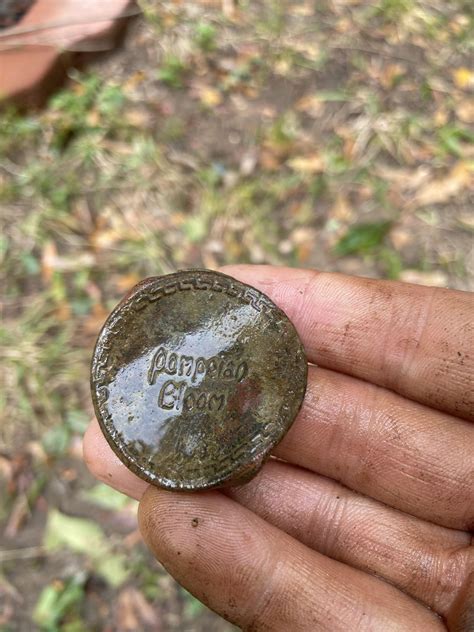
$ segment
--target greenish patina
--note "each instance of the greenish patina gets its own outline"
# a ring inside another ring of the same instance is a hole
[[[94,406],[101,427],[110,445],[122,461],[137,475],[155,485],[174,490],[195,490],[242,483],[254,476],[290,427],[301,405],[306,388],[307,364],[302,344],[294,327],[285,314],[263,293],[224,274],[205,270],[191,270],[147,279],[136,285],[109,316],[98,338],[93,356],[91,383]]]

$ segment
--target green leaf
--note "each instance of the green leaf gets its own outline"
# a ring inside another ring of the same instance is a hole
[[[57,614],[56,606],[58,598],[58,589],[52,585],[48,585],[43,589],[37,602],[33,614],[33,620],[39,625],[44,628],[44,627],[48,628],[56,625],[58,617]]]
[[[71,431],[79,434],[83,434],[87,428],[89,421],[89,416],[82,410],[74,409],[67,412],[66,419],[66,423],[68,427]]]
[[[185,222],[183,227],[187,237],[192,242],[198,242],[202,240],[206,235],[208,230],[207,219],[199,216],[191,217]]]
[[[347,91],[339,90],[323,90],[316,93],[316,97],[321,101],[330,102],[345,102],[350,99],[350,95]]]
[[[99,483],[90,489],[82,491],[81,496],[84,499],[106,509],[115,510],[120,510],[130,505],[132,501],[128,497],[121,493],[102,483]]]
[[[381,245],[384,239],[391,227],[391,222],[377,222],[369,223],[357,224],[349,228],[345,235],[339,241],[335,247],[336,254],[343,256],[354,254],[368,254]]]
[[[182,61],[178,57],[171,55],[164,60],[162,67],[158,70],[158,79],[167,85],[172,88],[181,88],[183,85],[183,78],[186,68]]]
[[[33,620],[44,630],[55,631],[64,616],[72,609],[84,599],[84,588],[85,576],[81,574],[72,578],[64,584],[57,582],[50,584],[43,589],[40,595],[33,612]]]
[[[207,23],[202,22],[197,25],[196,30],[196,42],[199,47],[205,52],[210,52],[215,49],[216,45],[216,29],[212,25]]]
[[[77,553],[82,553],[95,558],[104,554],[107,550],[106,535],[96,523],[86,519],[68,516],[55,509],[49,511],[44,538],[44,544],[47,550],[54,551],[65,547]]]
[[[35,256],[28,252],[23,252],[20,256],[22,262],[26,273],[31,276],[39,274],[41,268],[39,262]]]
[[[59,456],[64,454],[69,446],[70,436],[69,428],[64,424],[52,428],[42,437],[42,443],[44,448],[49,455],[55,456]]]
[[[50,551],[55,551],[63,548],[67,548],[77,553],[87,555],[91,561],[94,570],[106,580],[111,586],[116,587],[122,584],[128,576],[129,572],[124,555],[114,553],[103,530],[97,524],[90,520],[68,516],[53,508],[49,513],[43,541],[46,549]]]
[[[462,142],[474,144],[474,133],[465,128],[452,125],[448,125],[439,129],[438,136],[441,147],[447,152],[459,157],[463,157],[463,151]]]
[[[79,618],[75,619],[61,625],[61,632],[90,632],[90,628],[88,624],[87,624]]]
[[[381,261],[384,266],[385,270],[385,274],[387,278],[396,280],[398,279],[403,269],[403,263],[399,253],[392,249],[388,248],[382,248],[377,258]]]
[[[111,586],[115,588],[123,584],[127,579],[131,571],[127,567],[127,560],[125,555],[121,554],[114,554],[108,553],[107,555],[101,557],[95,561],[94,567],[97,573],[103,577],[109,584]]]
[[[206,606],[200,601],[196,598],[190,593],[184,589],[180,589],[184,597],[184,613],[186,617],[190,619],[194,619],[205,610],[206,610]]]

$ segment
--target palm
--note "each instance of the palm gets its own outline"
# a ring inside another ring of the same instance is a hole
[[[268,293],[292,318],[305,344],[309,360],[320,366],[310,366],[307,395],[300,416],[259,476],[247,485],[227,491],[196,494],[176,494],[149,488],[140,506],[141,530],[156,556],[184,586],[225,617],[248,630],[444,630],[469,630],[474,626],[474,553],[468,531],[474,526],[474,426],[467,421],[472,414],[469,316],[474,302],[468,294],[294,270],[240,267],[226,271]],[[129,473],[108,448],[96,425],[92,427],[85,441],[86,457],[96,475],[139,499],[147,485]]]

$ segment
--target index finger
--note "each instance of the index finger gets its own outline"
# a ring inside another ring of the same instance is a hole
[[[358,377],[430,406],[467,419],[474,419],[474,402],[472,379],[474,365],[472,349],[473,335],[472,317],[474,304],[473,293],[426,287],[391,281],[382,281],[323,272],[271,266],[236,265],[223,267],[224,272],[265,292],[292,320],[303,341],[309,361],[324,367]]]

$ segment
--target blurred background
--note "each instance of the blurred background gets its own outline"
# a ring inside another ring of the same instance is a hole
[[[147,553],[136,530],[134,503],[91,479],[81,462],[81,436],[92,414],[87,375],[93,344],[104,319],[123,294],[141,278],[189,267],[215,268],[226,263],[245,262],[308,267],[473,290],[472,230],[474,88],[472,12],[470,0],[345,0],[236,2],[231,0],[164,2],[141,0],[142,15],[132,22],[122,47],[69,72],[68,82],[39,112],[2,111],[0,126],[0,207],[3,227],[0,242],[4,282],[1,340],[2,376],[0,439],[0,631],[227,631],[234,629],[179,587]]]

